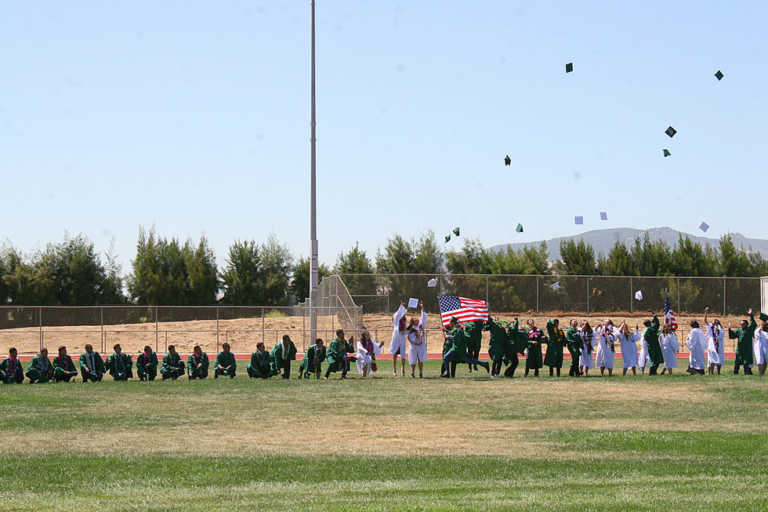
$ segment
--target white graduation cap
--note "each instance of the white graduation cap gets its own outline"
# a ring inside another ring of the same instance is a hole
[[[419,304],[419,299],[417,298],[409,298],[408,307],[409,308],[417,308]]]
[[[574,220],[576,225],[582,225],[583,223],[583,216],[575,216]]]
[[[437,278],[431,278],[433,279],[429,279],[427,283],[427,286],[431,288],[435,288],[437,286],[438,280]]]
[[[608,220],[607,216],[607,212],[600,212],[600,218],[603,222],[604,221]]]
[[[705,222],[702,222],[699,227],[699,229],[703,232],[707,232],[710,226]]]
[[[552,290],[559,290],[561,286],[559,281],[554,283],[550,286]]]
[[[643,300],[643,295],[641,290],[637,290],[639,291],[636,291],[634,296],[636,300],[641,301]]]

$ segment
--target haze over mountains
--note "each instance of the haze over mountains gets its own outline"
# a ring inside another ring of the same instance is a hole
[[[688,236],[691,240],[704,246],[709,245],[715,248],[719,248],[719,239],[704,237],[678,231],[668,227],[661,227],[644,230],[629,228],[618,228],[588,231],[580,234],[546,240],[549,251],[549,260],[554,261],[560,259],[560,242],[564,240],[582,240],[593,247],[598,255],[607,255],[617,240],[628,246],[634,244],[635,239],[639,237],[644,238],[646,232],[652,242],[661,240],[673,247],[677,245],[680,235]],[[748,238],[738,233],[732,233],[731,236],[735,245],[749,252],[759,252],[764,256],[768,256],[768,240]],[[502,250],[507,247],[517,250],[527,247],[540,245],[541,241],[506,244],[493,246],[490,250]]]

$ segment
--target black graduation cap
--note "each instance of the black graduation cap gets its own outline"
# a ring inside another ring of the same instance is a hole
[[[505,166],[510,166],[511,164],[511,157],[508,155],[506,155],[504,159]]]
[[[671,152],[667,149],[663,149],[663,155],[664,157],[668,157],[671,156]]]
[[[521,233],[524,231],[522,224],[518,223],[516,227],[516,232]]]
[[[724,76],[724,75],[719,69],[714,75],[717,79],[719,82]]]
[[[674,135],[678,132],[671,126],[669,126],[665,131],[665,132],[670,138],[674,137]]]
[[[445,243],[447,243],[451,240],[451,236],[450,234],[445,236]]]
[[[569,73],[573,71],[573,64],[574,63],[570,62],[565,65],[566,73]]]

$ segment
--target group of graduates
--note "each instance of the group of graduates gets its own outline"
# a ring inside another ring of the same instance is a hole
[[[525,354],[525,375],[532,371],[536,377],[543,366],[549,367],[549,376],[560,376],[565,348],[571,355],[570,377],[588,376],[590,368],[599,367],[601,375],[612,375],[617,343],[621,349],[624,376],[631,370],[634,376],[639,367],[644,375],[647,366],[651,375],[657,375],[659,367],[663,365],[661,373],[672,374],[677,365],[677,355],[680,348],[674,326],[668,322],[662,327],[657,315],[651,311],[652,318],[645,321],[642,333],[637,326],[632,331],[625,321],[617,327],[610,319],[593,328],[587,321],[572,320],[569,327],[563,332],[557,319],[547,320],[546,334],[536,326],[534,319],[528,320],[527,327],[521,327],[517,317],[510,323],[493,319],[462,324],[454,316],[446,329],[441,377],[455,377],[456,363],[465,363],[476,371],[478,365],[488,369],[487,363],[479,362],[473,351],[482,338],[482,330],[490,331],[489,355],[492,362],[490,370],[491,378],[500,377],[502,365],[507,365],[504,377],[513,377],[519,362],[519,356]],[[720,373],[725,360],[724,346],[726,337],[737,340],[734,374],[738,374],[742,366],[746,375],[752,374],[753,365],[757,365],[760,375],[764,375],[768,361],[768,315],[760,314],[761,325],[757,326],[752,309],[748,312],[749,320],[743,320],[739,329],[724,329],[719,320],[709,321],[709,307],[704,314],[704,329],[696,319],[690,322],[691,329],[686,340],[689,355],[688,374]],[[547,347],[543,358],[542,345]]]

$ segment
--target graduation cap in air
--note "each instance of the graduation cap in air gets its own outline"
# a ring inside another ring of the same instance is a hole
[[[451,236],[450,234],[445,236],[445,243],[447,243],[451,240]]]
[[[669,126],[665,131],[665,132],[670,138],[674,137],[674,135],[678,132],[671,126]]]
[[[565,65],[566,74],[567,73],[569,73],[573,71],[573,64],[574,63],[570,62]]]
[[[555,291],[559,290],[561,286],[559,281],[557,282],[556,282],[551,285],[550,284],[551,289]]]
[[[641,301],[643,300],[643,295],[641,290],[639,290],[635,292],[634,297],[636,300]]]
[[[710,226],[705,222],[702,222],[699,227],[699,229],[703,232],[707,232]]]
[[[574,220],[576,225],[582,225],[583,223],[583,216],[575,216]]]
[[[518,223],[516,227],[516,232],[518,233],[522,233],[524,230],[522,224]]]
[[[668,157],[671,156],[671,152],[667,149],[663,149],[663,155],[664,157]]]
[[[427,285],[430,288],[434,288],[437,286],[438,280],[437,278],[433,278],[428,280]]]
[[[607,212],[600,212],[600,219],[603,221],[609,220],[607,218]]]
[[[724,76],[724,75],[719,69],[714,75],[717,79],[719,82]]]
[[[461,228],[457,227],[452,230],[452,231],[455,236],[460,236],[460,229]]]
[[[505,166],[510,166],[511,164],[511,157],[508,155],[506,155],[504,159]]]

